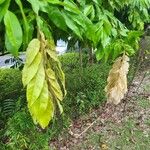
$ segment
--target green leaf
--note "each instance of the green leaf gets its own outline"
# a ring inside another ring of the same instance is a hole
[[[23,41],[24,41],[23,44],[23,50],[25,50],[29,41],[29,37],[30,27],[25,14],[22,3],[21,4],[21,0],[15,0],[19,7],[23,18],[23,30],[24,28]]]
[[[128,33],[128,37],[127,35],[124,40],[126,43],[127,44],[131,46],[136,50],[139,48],[140,35],[141,37],[143,34],[143,32],[139,31],[129,31]]]
[[[49,18],[57,27],[65,31],[67,31],[67,26],[64,18],[61,12],[57,7],[49,6],[48,5],[47,11]]]
[[[110,41],[110,38],[107,34],[103,28],[102,28],[100,37],[101,37],[100,41],[101,39],[101,43],[104,49],[109,43]]]
[[[107,35],[109,36],[111,32],[112,28],[111,24],[108,20],[108,19],[105,18],[104,21],[104,29]]]
[[[86,3],[86,0],[78,0],[78,1],[82,7],[84,7]]]
[[[84,13],[87,17],[92,11],[93,5],[86,5],[84,9]]]
[[[104,50],[104,56],[105,64],[108,60],[108,59],[112,53],[113,50],[111,46],[109,45],[105,47]]]
[[[40,9],[40,5],[39,0],[27,0],[31,5],[34,12],[38,15],[39,9]]]
[[[114,45],[113,50],[112,59],[115,60],[120,54],[124,52],[124,50],[122,46],[123,43],[121,42],[116,42]]]
[[[81,12],[75,4],[76,3],[71,2],[67,0],[64,1],[64,2],[57,0],[45,0],[48,2],[52,4],[54,4],[64,6],[65,9],[71,12],[78,14],[82,13]]]
[[[126,44],[125,47],[125,51],[129,56],[133,56],[131,55],[135,54],[135,50],[129,45]]]
[[[61,1],[57,0],[48,0],[46,1],[52,4],[57,4],[61,5],[63,3]]]
[[[49,25],[44,19],[39,16],[37,16],[36,21],[37,19],[37,23],[39,30],[40,30],[44,33],[47,39],[51,39],[52,36]]]
[[[70,18],[67,14],[63,12],[63,15],[65,19],[67,25],[81,40],[82,38],[79,28],[76,24],[72,19],[73,18]]]
[[[5,43],[7,50],[15,56],[18,56],[18,51],[22,43],[22,29],[18,20],[14,13],[13,13],[9,11],[8,10],[4,17],[4,22],[6,30],[5,41]]]
[[[0,6],[3,2],[4,3],[5,0],[0,0]]]
[[[94,2],[99,5],[101,5],[102,1],[100,0],[91,0]]]
[[[2,21],[3,17],[7,11],[10,4],[10,0],[6,0],[2,1],[3,3],[0,4],[0,23]],[[5,1],[6,2],[4,2],[4,1]]]
[[[96,58],[98,61],[102,59],[104,56],[104,51],[102,47],[99,47],[96,52]]]
[[[77,6],[73,1],[65,0],[64,1],[64,9],[71,12],[76,14],[80,14],[81,13]]]

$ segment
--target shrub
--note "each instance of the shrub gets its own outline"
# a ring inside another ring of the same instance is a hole
[[[35,125],[34,124],[30,115],[27,110],[23,109],[18,112],[15,113],[12,118],[10,118],[7,124],[7,130],[5,134],[8,140],[5,143],[7,149],[18,150],[27,150],[25,149],[34,150],[48,150],[48,144],[49,138],[48,133],[46,130],[42,130]]]
[[[71,71],[76,68],[80,67],[79,53],[75,53],[71,52],[73,53],[66,53],[63,55],[59,56],[60,61],[62,65],[63,70],[67,72]],[[88,56],[86,54],[82,54],[83,67],[86,67],[88,63]]]
[[[62,103],[64,110],[64,114],[60,116],[58,114],[57,116],[50,125],[51,126],[47,130],[41,131],[38,127],[34,125],[30,115],[27,110],[27,107],[23,108],[26,110],[22,111],[20,110],[13,115],[9,120],[7,124],[6,132],[6,136],[9,140],[7,143],[7,148],[23,149],[27,148],[32,150],[33,149],[45,149],[48,147],[42,147],[42,145],[48,146],[48,139],[57,138],[63,129],[68,127],[70,123],[70,118],[72,119],[77,117],[88,112],[92,109],[100,105],[105,99],[104,86],[105,88],[107,76],[109,71],[110,65],[106,64],[95,64],[91,66],[88,66],[88,60],[86,55],[83,55],[83,67],[81,70],[79,63],[79,57],[77,53],[68,53],[61,56],[60,57],[61,62],[65,72],[66,78],[66,83],[67,95]],[[21,73],[19,70],[13,69],[3,69],[5,70],[0,70],[0,74],[2,74],[0,80],[1,86],[5,95],[1,94],[3,101],[6,101],[3,99],[20,99],[17,102],[17,110],[20,109],[20,103],[25,97],[22,92]],[[1,139],[6,139],[2,134]]]
[[[1,117],[4,118],[5,118],[12,115],[15,112],[16,108],[16,103],[19,98],[21,102],[25,101],[25,91],[24,93],[21,77],[21,71],[20,71],[17,69],[0,69],[0,107]]]
[[[12,99],[16,99],[18,98],[20,94],[22,89],[23,89],[21,77],[21,72],[19,70],[15,69],[0,69],[0,101],[2,101],[2,100],[11,98]]]
[[[61,131],[65,128],[68,128],[70,124],[68,118],[67,119],[64,115],[62,116],[57,116],[57,118],[54,118],[49,127],[43,130],[39,126],[34,124],[32,119],[27,109],[25,108],[22,109],[14,114],[13,117],[9,118],[9,121],[7,122],[6,131],[3,136],[2,134],[0,138],[0,142],[1,140],[0,146],[3,147],[5,146],[4,150],[6,149],[19,150],[49,150],[49,140],[56,138],[60,135]]]
[[[63,103],[65,111],[69,114],[69,116],[74,118],[75,117],[79,116],[81,114],[87,113],[91,109],[100,105],[100,103],[104,101],[105,100],[105,96],[104,89],[106,85],[107,78],[110,67],[108,64],[96,64],[87,67],[80,70],[80,68],[77,68],[70,72],[66,73],[66,81],[67,95]]]

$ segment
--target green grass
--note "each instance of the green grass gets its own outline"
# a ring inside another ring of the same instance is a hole
[[[129,150],[148,150],[150,146],[150,140],[149,133],[143,132],[143,130],[141,129],[136,125],[134,120],[129,120],[122,125],[117,127],[114,125],[112,128],[112,132],[111,136],[112,136],[111,138],[107,137],[111,135],[110,134],[105,137],[107,139],[108,139],[109,146],[111,150],[115,150],[117,149],[124,150],[128,149]]]
[[[90,149],[91,146],[94,150],[100,150],[101,148],[102,143],[108,147],[108,150],[149,150],[150,148],[150,121],[149,116],[150,112],[149,111],[150,105],[150,101],[147,99],[143,97],[137,97],[134,104],[138,110],[138,112],[134,111],[132,113],[132,117],[128,115],[124,117],[122,123],[115,123],[110,120],[107,120],[102,128],[100,132],[101,127],[96,130],[95,132],[91,131],[88,132],[85,140],[83,140],[82,144],[80,144],[76,147],[73,149],[84,149],[82,150],[89,149]],[[138,118],[142,115],[139,113],[144,112],[143,117],[146,119],[140,119]]]
[[[145,109],[146,109],[150,108],[150,100],[146,98],[139,97],[138,100],[138,102],[137,102],[139,106]]]
[[[88,135],[87,140],[86,140],[81,144],[77,147],[74,148],[76,149],[87,149],[91,147],[95,149],[93,150],[99,150],[103,142],[108,148],[108,150],[149,150],[150,144],[150,133],[145,132],[137,126],[136,126],[135,122],[136,121],[131,119],[126,122],[125,121],[122,125],[118,125],[111,123],[110,125],[111,127],[109,131],[103,133],[103,130],[102,133],[92,133]]]

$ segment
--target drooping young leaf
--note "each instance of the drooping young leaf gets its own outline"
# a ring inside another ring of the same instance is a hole
[[[49,88],[51,92],[51,94],[52,92],[55,97],[55,99],[57,99],[61,101],[62,101],[63,97],[63,95],[60,87],[58,81],[57,83],[57,79],[53,70],[49,68],[46,70],[46,73],[48,78],[49,84]]]
[[[62,101],[65,95],[65,84],[63,73],[61,69],[59,59],[58,61],[58,57],[56,54],[55,46],[53,40],[45,40],[45,36],[44,36],[43,32],[39,31],[39,40],[37,39],[33,39],[29,44],[27,50],[26,61],[22,74],[23,72],[22,78],[24,86],[27,86],[27,95],[28,107],[34,121],[35,122],[39,123],[39,125],[43,128],[45,128],[53,117],[54,113],[54,104],[56,104],[60,110],[60,113],[64,112],[60,102],[61,101]],[[58,72],[62,73],[58,77],[57,72],[57,71],[54,67],[54,66],[58,67]],[[61,88],[63,88],[63,92],[62,90]]]
[[[42,57],[41,53],[38,53],[33,61],[30,65],[31,66],[29,66],[25,64],[24,69],[23,67],[22,81],[24,86],[28,85],[31,80],[33,79],[37,72],[42,59]]]
[[[54,107],[52,101],[52,100],[49,95],[48,86],[45,80],[45,82],[44,82],[42,90],[40,93],[39,97],[37,99],[33,99],[32,97],[34,90],[35,78],[28,84],[27,89],[27,98],[29,110],[34,120],[38,122],[41,126],[43,128],[44,128],[48,125],[54,114]],[[39,84],[41,84],[40,82]]]
[[[62,86],[63,90],[63,92],[64,96],[65,96],[67,92],[66,93],[65,82],[65,75],[61,67],[61,65],[59,62],[57,66],[55,66],[55,68],[56,76],[60,82]]]
[[[49,41],[49,45],[48,47],[50,48],[46,49],[46,51],[50,58],[50,63],[54,70],[56,78],[61,85],[63,89],[63,96],[67,95],[66,94],[65,83],[65,76],[61,68],[61,65],[59,61],[58,56],[57,56],[55,47],[54,42],[55,41],[51,40]]]
[[[5,43],[7,50],[15,56],[18,56],[18,51],[22,43],[22,29],[20,24],[15,14],[10,11],[7,11],[4,17],[4,22],[6,30],[5,41]]]
[[[38,72],[37,72],[35,77],[33,78],[35,78],[33,90],[32,97],[34,103],[34,99],[35,100],[39,97],[44,85],[45,79],[45,72],[43,64],[43,62],[42,60],[40,66],[39,64]]]
[[[48,22],[41,17],[39,15],[36,20],[37,20],[37,24],[40,31],[42,31],[47,39],[48,40],[52,38],[52,35],[50,26]]]
[[[51,58],[52,59],[56,62],[59,62],[59,60],[57,56],[56,52],[49,49],[46,50],[48,54]]]
[[[26,56],[28,59],[26,61],[26,65],[29,66],[30,66],[33,61],[37,55],[40,49],[40,41],[37,39],[33,39],[29,44],[27,49],[26,52]]]

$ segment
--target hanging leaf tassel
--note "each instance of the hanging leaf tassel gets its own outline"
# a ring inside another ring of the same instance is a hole
[[[39,123],[39,125],[43,128],[47,127],[54,114],[55,106],[57,105],[60,110],[61,114],[63,112],[62,105],[61,107],[60,101],[62,101],[65,95],[65,79],[64,74],[61,69],[60,63],[56,54],[55,45],[45,40],[44,34],[40,32],[40,39],[34,39],[29,43],[26,54],[26,61],[25,65],[23,69],[22,76],[23,85],[28,87],[27,88],[27,97],[28,107],[31,115],[35,123]]]
[[[107,102],[110,103],[114,103],[116,105],[123,99],[127,91],[127,76],[129,65],[128,61],[129,61],[128,55],[127,57],[125,54],[121,57],[117,58],[113,65],[111,71],[110,69],[109,75],[107,81],[107,87],[106,85],[105,90],[107,97]]]

